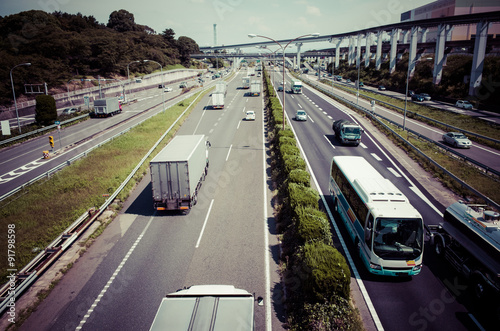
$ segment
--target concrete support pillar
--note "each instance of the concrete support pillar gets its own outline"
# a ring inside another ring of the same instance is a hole
[[[471,72],[471,76],[469,86],[469,96],[475,96],[475,89],[481,85],[482,75],[484,60],[486,52],[487,37],[489,26],[488,22],[481,21],[477,24],[476,31],[475,45],[474,47],[473,62]]]
[[[340,54],[340,45],[342,41],[342,39],[339,39],[336,44],[335,55],[335,68],[336,70],[339,66]]]
[[[358,34],[357,41],[356,58],[356,68],[360,66],[361,58],[361,39],[363,35],[362,34]]]
[[[421,28],[421,43],[426,43],[426,38],[428,30],[428,28]]]
[[[408,42],[408,36],[410,32],[410,30],[405,30],[401,32],[403,33],[402,45],[403,44],[407,44]]]
[[[397,46],[397,42],[399,34],[399,29],[393,29],[391,33],[391,40],[390,59],[390,74],[392,74],[395,70],[396,64]]]
[[[296,44],[297,48],[297,56],[298,68],[300,71],[301,67],[300,69],[301,61],[301,45],[302,47],[303,43],[298,43]],[[294,69],[295,67],[295,62],[294,64]]]
[[[352,64],[353,60],[353,36],[349,36],[348,56],[348,65],[350,66]]]
[[[365,68],[369,67],[370,64],[371,52],[370,48],[372,44],[372,41],[373,33],[369,32],[371,33],[367,33],[366,37],[365,56]]]
[[[377,32],[377,40],[376,59],[376,69],[379,70],[380,70],[381,66],[381,57],[382,45],[382,41],[383,31],[381,30]]]
[[[442,78],[442,72],[443,66],[446,60],[444,52],[445,48],[445,42],[447,26],[444,24],[440,24],[438,27],[436,44],[435,51],[435,55],[433,75],[433,85],[439,85]]]
[[[414,74],[415,70],[415,64],[417,60],[416,56],[417,48],[418,32],[418,28],[419,27],[415,26],[411,28],[410,35],[409,61],[408,63],[409,67],[409,77],[412,78]]]

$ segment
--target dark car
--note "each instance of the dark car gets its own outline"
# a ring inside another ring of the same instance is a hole
[[[414,95],[415,94],[416,94],[413,90],[409,90],[408,92],[408,96],[410,96],[410,97]]]
[[[419,94],[413,94],[411,97],[413,101],[423,102],[425,99],[423,98],[425,97]]]
[[[383,91],[387,90],[385,89],[387,88],[383,85],[380,85],[378,88],[378,90]]]
[[[346,79],[346,83],[351,83],[351,80],[350,79]]]

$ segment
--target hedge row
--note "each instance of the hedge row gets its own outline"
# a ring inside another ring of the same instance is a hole
[[[289,327],[293,330],[310,329],[312,325],[329,325],[326,329],[336,329],[341,325],[345,329],[345,320],[339,319],[338,315],[344,315],[337,309],[331,307],[341,307],[341,311],[349,311],[350,279],[350,272],[344,257],[332,245],[332,238],[329,220],[319,208],[319,193],[310,186],[310,175],[306,170],[306,164],[300,153],[295,136],[287,125],[283,130],[283,110],[278,98],[276,98],[267,73],[265,73],[265,87],[268,96],[266,105],[268,110],[271,135],[273,176],[278,188],[277,198],[280,203],[276,217],[278,229],[282,234],[282,242],[283,280],[287,297],[286,303]]]

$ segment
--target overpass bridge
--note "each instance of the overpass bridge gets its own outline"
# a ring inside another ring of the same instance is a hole
[[[301,63],[301,46],[305,43],[328,41],[334,44],[333,48],[315,53],[306,52],[306,56],[322,56],[335,57],[335,68],[339,67],[340,54],[347,55],[348,64],[351,65],[355,63],[357,67],[361,65],[361,55],[364,54],[365,67],[369,66],[373,53],[375,60],[376,70],[380,69],[382,61],[382,53],[389,55],[389,67],[391,73],[395,71],[398,56],[405,52],[409,52],[409,76],[413,76],[416,64],[423,53],[433,51],[434,57],[433,84],[438,85],[441,81],[443,68],[446,62],[446,56],[458,48],[462,52],[468,52],[473,54],[473,61],[470,78],[469,95],[474,96],[476,88],[481,84],[484,59],[488,52],[499,51],[500,37],[487,35],[491,24],[500,22],[500,11],[489,12],[402,22],[344,33],[314,37],[304,37],[299,40],[295,39],[278,40],[208,47],[201,47],[200,50],[204,52],[212,52],[230,49],[234,49],[236,53],[234,57],[244,57],[240,49],[251,47],[265,47],[278,44],[282,50],[283,46],[294,41],[298,51],[291,56],[288,52],[285,56],[294,58],[294,63]],[[450,33],[455,26],[476,24],[476,34],[472,40],[450,41]],[[427,34],[430,29],[437,29],[435,41],[427,42]],[[389,37],[389,42],[384,42],[385,36]],[[258,54],[259,58],[269,54]],[[221,55],[219,52],[218,56],[231,56],[228,54]],[[348,46],[340,47],[347,42]]]

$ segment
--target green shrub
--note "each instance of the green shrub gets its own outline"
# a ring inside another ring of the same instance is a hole
[[[284,136],[280,136],[278,139],[279,139],[279,145],[288,145],[297,146],[297,142],[295,138],[293,137]]]
[[[350,295],[350,272],[344,257],[333,247],[321,242],[306,243],[298,253],[299,257],[296,261],[303,265],[299,265],[300,270],[307,271],[302,288],[304,297],[310,302],[334,302],[338,296],[348,300]]]
[[[294,169],[289,173],[288,182],[289,183],[295,183],[306,187],[310,187],[310,175],[307,171],[300,169]]]
[[[52,96],[48,95],[40,95],[36,97],[35,118],[36,124],[45,125],[49,125],[54,124],[57,118],[57,110],[55,100]]]
[[[298,239],[301,244],[304,244],[308,242],[320,241],[328,245],[332,245],[333,244],[329,221],[324,213],[318,209],[298,207],[295,211],[296,217],[295,223],[297,228]]]
[[[288,193],[290,200],[290,208],[295,211],[297,207],[309,207],[317,209],[319,208],[318,202],[319,200],[319,195],[317,191],[309,187],[305,187],[291,182],[288,186]]]
[[[280,130],[277,135],[277,138],[280,139],[282,137],[287,137],[296,139],[295,138],[293,131],[289,129],[284,129],[286,130]]]
[[[280,151],[280,155],[282,159],[287,155],[300,156],[300,151],[295,145],[287,144],[280,144],[280,148],[279,146]],[[286,138],[289,139],[291,138]]]
[[[307,170],[306,169],[306,164],[305,162],[300,155],[284,155],[283,158],[283,163],[286,173],[285,175],[289,174],[292,170],[297,169]]]

